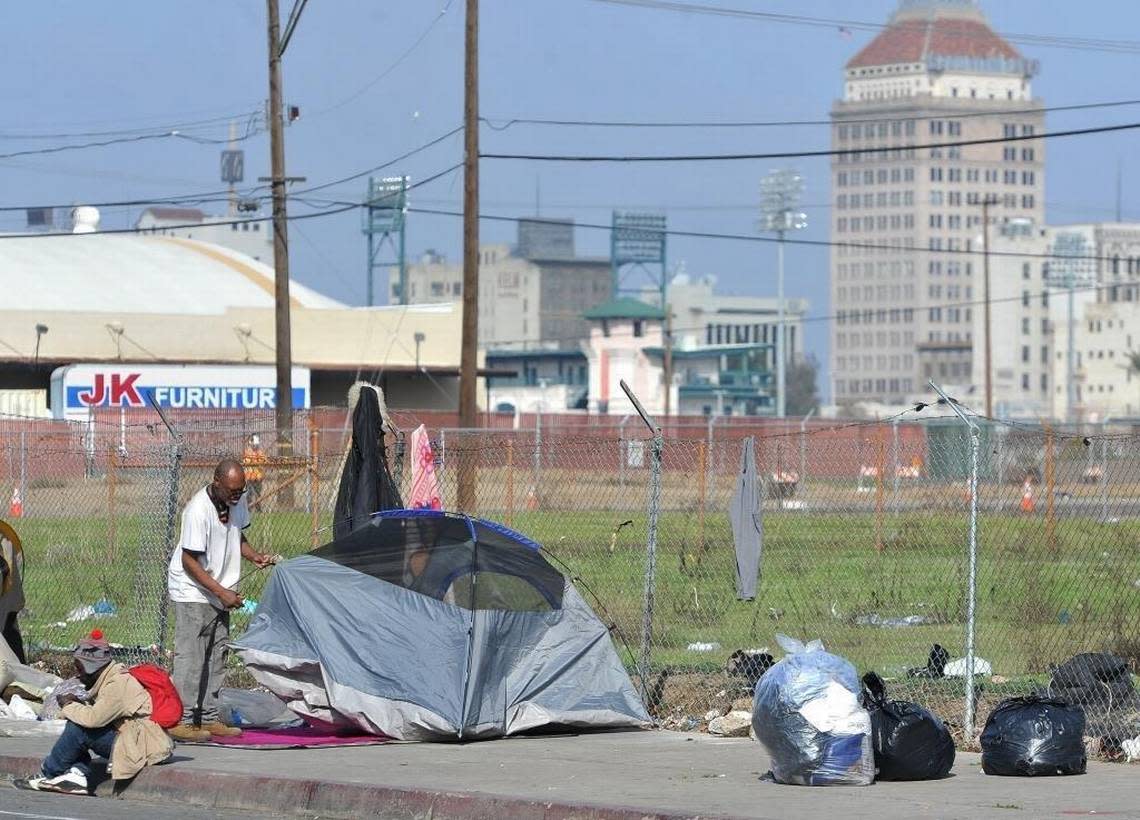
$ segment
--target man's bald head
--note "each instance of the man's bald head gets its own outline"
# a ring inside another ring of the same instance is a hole
[[[217,465],[214,472],[213,478],[215,482],[223,482],[226,478],[239,477],[244,481],[244,469],[241,462],[232,458],[227,458],[220,461]]]

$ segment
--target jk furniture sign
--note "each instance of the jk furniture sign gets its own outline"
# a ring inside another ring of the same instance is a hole
[[[56,418],[85,419],[92,408],[120,408],[137,409],[149,406],[148,394],[160,407],[180,410],[271,410],[276,407],[275,368],[248,366],[163,366],[95,364],[70,366],[57,369],[52,375],[52,411]],[[310,374],[308,368],[292,368],[292,397],[294,408],[310,408]]]

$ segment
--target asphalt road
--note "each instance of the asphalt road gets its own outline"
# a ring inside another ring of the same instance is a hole
[[[281,818],[285,815],[237,812],[222,813],[212,809],[202,809],[176,805],[165,805],[98,797],[86,797],[19,791],[5,784],[0,786],[0,820],[118,820],[122,818],[135,818],[149,820],[256,820],[260,818]]]

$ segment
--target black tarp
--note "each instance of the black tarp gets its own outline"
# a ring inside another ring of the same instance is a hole
[[[376,389],[369,386],[361,389],[353,414],[351,446],[342,472],[335,509],[333,527],[334,539],[340,539],[367,523],[373,514],[381,510],[400,509],[403,505],[399,491],[388,468],[381,413]]]

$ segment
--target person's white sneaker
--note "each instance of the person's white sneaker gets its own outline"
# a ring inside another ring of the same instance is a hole
[[[49,778],[43,775],[37,777],[15,780],[14,785],[19,789],[75,795],[90,795],[87,779],[84,773],[76,767],[72,767],[69,771],[61,775]]]

